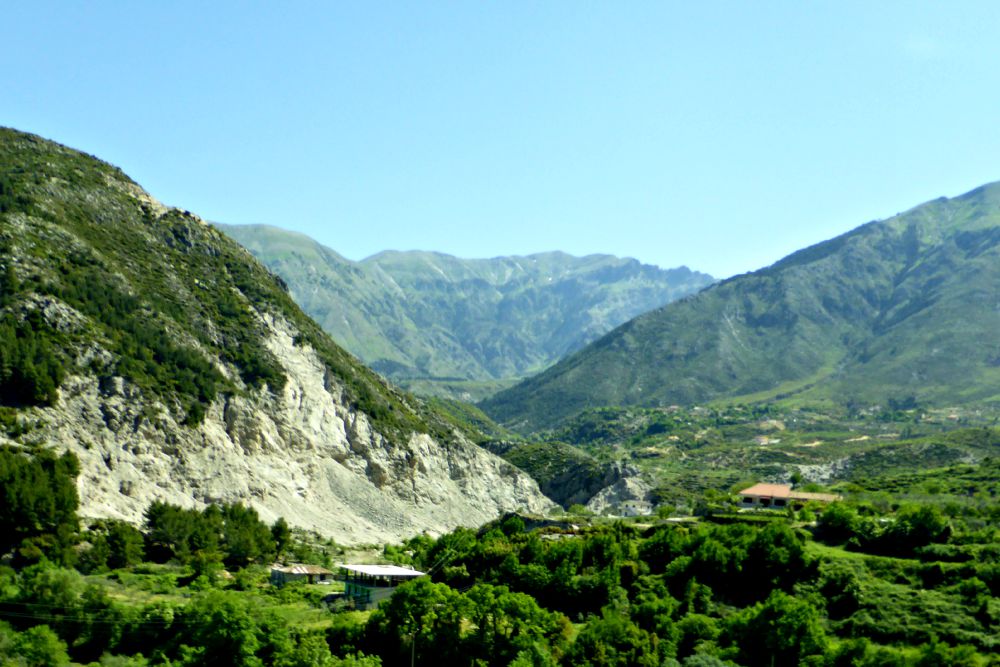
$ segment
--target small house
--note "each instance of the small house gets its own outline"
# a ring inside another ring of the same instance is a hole
[[[648,516],[653,513],[653,505],[649,501],[639,500],[627,500],[620,503],[619,509],[621,517],[629,517]]]
[[[794,490],[788,485],[758,483],[739,492],[741,507],[759,509],[783,509],[790,506],[797,510],[808,501],[815,501],[827,503],[841,499],[840,495],[825,493],[813,493]]]
[[[391,565],[341,564],[339,569],[345,584],[345,596],[353,601],[356,609],[363,610],[374,609],[384,600],[390,598],[396,587],[403,583],[425,575],[425,573],[409,568]]]
[[[331,581],[334,577],[334,573],[330,570],[316,565],[300,564],[293,564],[286,566],[274,565],[271,569],[270,578],[271,584],[279,586],[289,582],[300,581],[304,581],[311,584],[323,581]]]

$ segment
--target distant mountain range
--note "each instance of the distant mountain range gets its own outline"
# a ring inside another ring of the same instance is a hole
[[[481,403],[485,412],[508,426],[525,431],[548,427],[586,408],[602,406],[660,406],[718,401],[773,401],[846,404],[877,403],[950,405],[1000,402],[1000,184],[989,184],[954,199],[940,198],[883,221],[868,223],[846,234],[795,253],[765,269],[726,280],[693,296],[633,319],[547,370]]]
[[[370,366],[405,387],[420,392],[475,400],[549,365],[637,315],[702,289],[714,280],[709,276],[683,267],[665,270],[633,260],[606,255],[575,257],[559,252],[487,259],[461,259],[445,254],[426,252],[384,252],[355,263],[302,234],[262,225],[217,225],[285,280],[295,301],[338,342]]]

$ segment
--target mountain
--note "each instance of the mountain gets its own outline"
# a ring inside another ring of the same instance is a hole
[[[947,405],[1000,402],[1000,184],[990,184],[953,199],[940,198],[883,221],[866,224],[846,234],[795,253],[762,270],[726,280],[692,296],[632,320],[549,369],[483,402],[481,408],[501,423],[523,430],[545,428],[588,407],[689,405],[709,401],[760,401],[921,404]]]
[[[526,256],[468,260],[431,252],[384,252],[355,263],[303,235],[261,225],[217,226],[243,245],[289,285],[291,296],[339,343],[380,372],[414,391],[470,399],[480,398],[517,379],[548,366],[634,316],[701,289],[712,282],[712,277],[683,267],[668,270],[609,255],[578,257],[556,252]]]
[[[92,157],[34,136],[0,127],[0,444],[68,449],[79,457],[82,513],[137,521],[153,499],[196,507],[215,501],[249,503],[269,522],[278,516],[346,542],[375,542],[462,525],[476,525],[511,509],[551,507],[528,475],[473,444],[474,431],[390,385],[331,341],[294,303],[281,283],[244,249],[192,213],[162,206],[119,170]]]

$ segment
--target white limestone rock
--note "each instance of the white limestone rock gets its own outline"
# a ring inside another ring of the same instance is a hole
[[[253,506],[266,522],[282,516],[291,524],[316,531],[347,544],[394,542],[421,532],[442,533],[460,525],[476,526],[512,509],[543,513],[553,506],[526,474],[460,436],[444,444],[425,434],[414,433],[401,439],[387,437],[374,429],[365,415],[346,406],[343,388],[310,347],[293,344],[296,332],[288,322],[265,315],[261,318],[268,332],[267,346],[284,367],[289,380],[277,396],[265,389],[215,399],[199,427],[182,426],[167,407],[120,377],[99,379],[92,375],[78,375],[65,379],[57,406],[33,411],[42,423],[35,436],[56,447],[72,450],[82,462],[78,484],[82,516],[119,518],[138,523],[150,501],[159,500],[196,508],[211,502],[240,502]],[[87,355],[101,357],[103,350],[88,350]]]

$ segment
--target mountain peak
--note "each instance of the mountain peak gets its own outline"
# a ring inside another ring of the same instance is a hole
[[[349,542],[375,542],[481,522],[521,506],[543,511],[551,505],[527,476],[470,442],[476,431],[390,385],[331,341],[291,300],[280,282],[243,248],[190,212],[161,206],[119,170],[92,157],[33,136],[0,129],[0,405],[3,409],[0,444],[70,449],[79,457],[83,514],[139,520],[153,499],[194,507],[216,502],[241,502],[252,506],[269,522],[281,514],[291,523]]]
[[[321,257],[301,251],[290,257],[284,249],[300,241],[290,236],[268,247],[254,228],[226,227],[227,232],[250,248],[257,256],[287,281],[294,296],[335,338],[377,370],[417,391],[475,399],[517,378],[548,365],[633,316],[709,285],[712,277],[688,271],[666,270],[606,254],[575,257],[559,251],[484,259],[462,259],[442,253],[423,251],[385,251],[349,265],[321,261]]]
[[[693,296],[634,319],[546,371],[482,403],[486,412],[504,423],[527,430],[548,426],[583,409],[608,405],[654,406],[719,401],[883,401],[902,392],[930,404],[996,401],[1000,369],[991,359],[1000,358],[1000,347],[993,343],[1000,328],[1000,314],[988,296],[1000,289],[1000,184],[992,183],[955,198],[933,200],[884,221],[870,222],[845,234],[794,253],[764,269],[725,280]]]

